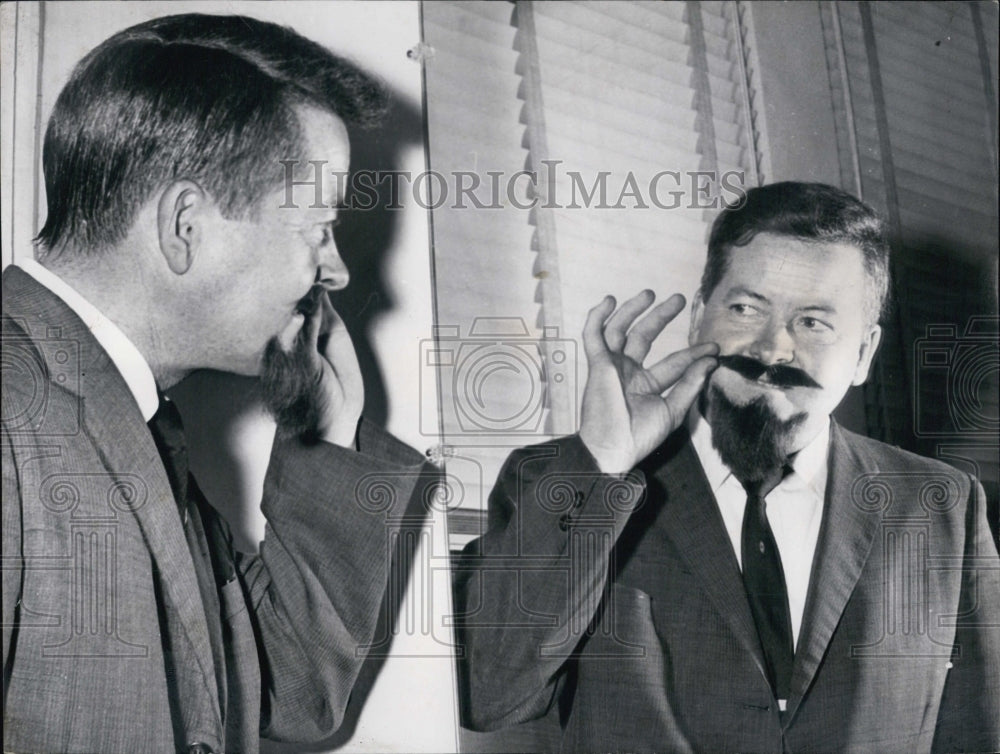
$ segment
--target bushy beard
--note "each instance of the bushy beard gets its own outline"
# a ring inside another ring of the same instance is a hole
[[[761,395],[744,405],[738,405],[731,400],[715,385],[709,387],[707,412],[706,417],[712,429],[712,442],[723,461],[742,483],[762,480],[771,470],[782,467],[787,461],[793,435],[806,419],[806,413],[799,413],[785,420],[780,419],[769,405],[766,396]]]
[[[314,348],[306,332],[307,328],[304,324],[299,331],[290,350],[284,350],[277,336],[272,337],[267,343],[263,354],[260,378],[260,386],[264,405],[277,423],[278,436],[284,439],[298,436],[309,442],[317,439],[324,398],[322,387],[322,373],[316,369],[312,352]],[[314,285],[308,294],[297,304],[296,311],[310,318],[321,304],[320,295],[327,295],[323,285]]]

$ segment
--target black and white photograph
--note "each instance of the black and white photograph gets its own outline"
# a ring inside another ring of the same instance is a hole
[[[998,4],[992,0],[79,0],[10,0],[0,3],[0,244],[2,248],[2,590],[3,752],[374,753],[1000,752],[1000,351],[998,189]]]

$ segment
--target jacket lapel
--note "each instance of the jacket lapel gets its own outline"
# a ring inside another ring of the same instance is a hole
[[[78,345],[80,362],[79,380],[69,380],[58,387],[78,394],[83,429],[93,442],[106,468],[114,477],[126,473],[140,477],[148,487],[146,502],[132,508],[161,577],[162,588],[177,614],[198,665],[206,698],[190,701],[212,711],[221,728],[214,667],[206,619],[193,563],[169,483],[151,435],[128,387],[108,356],[76,314],[60,299],[18,268],[12,267],[4,271],[5,314],[25,324],[32,338],[51,337],[53,333]],[[66,372],[50,362],[51,355],[43,348],[38,348],[50,375]]]
[[[877,468],[874,460],[863,458],[847,442],[842,430],[832,422],[828,480],[822,524],[813,563],[813,569],[793,671],[787,721],[791,718],[812,683],[850,596],[856,585],[869,554],[882,517],[881,506],[860,505],[853,495],[856,481]]]
[[[686,429],[681,428],[660,452],[669,453],[669,460],[664,464],[661,459],[652,475],[664,492],[665,508],[660,516],[662,536],[670,540],[692,573],[697,576],[714,607],[728,622],[734,634],[752,656],[762,675],[766,675],[761,648],[745,592],[740,569],[720,512]]]

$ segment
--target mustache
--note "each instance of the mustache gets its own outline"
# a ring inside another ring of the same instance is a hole
[[[741,355],[732,354],[717,357],[718,364],[736,372],[748,380],[757,381],[766,376],[767,383],[782,388],[802,387],[821,388],[821,385],[801,369],[781,364],[767,365],[755,359]]]

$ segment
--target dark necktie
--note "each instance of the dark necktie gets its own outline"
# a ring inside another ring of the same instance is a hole
[[[182,521],[186,526],[188,519],[187,507],[188,495],[188,453],[181,419],[177,406],[162,393],[158,393],[159,399],[159,407],[153,417],[148,423],[158,451],[164,464],[167,475]]]
[[[764,654],[770,683],[778,699],[788,699],[794,653],[788,596],[779,553],[767,519],[765,498],[791,470],[788,465],[773,470],[762,480],[742,483],[748,495],[743,519],[741,543],[743,581]]]

